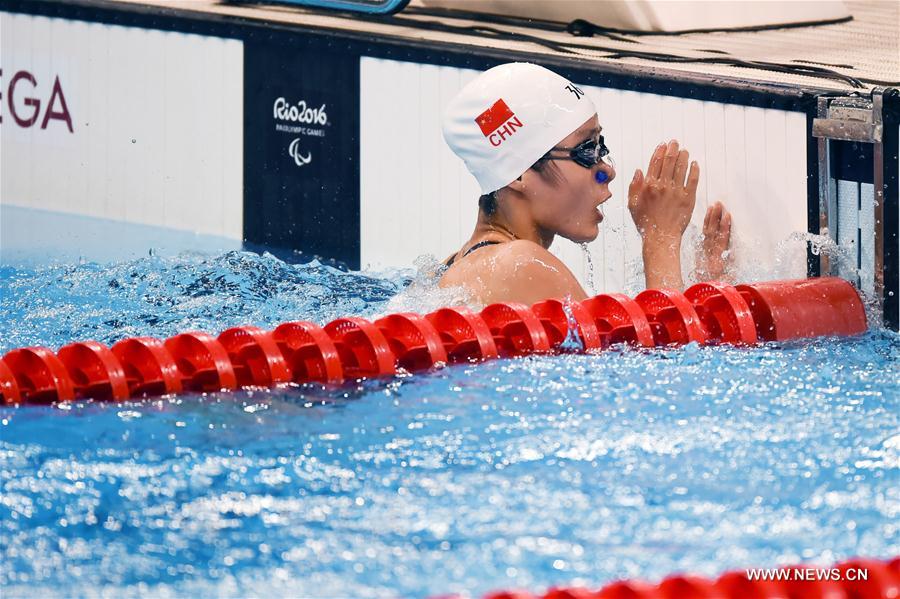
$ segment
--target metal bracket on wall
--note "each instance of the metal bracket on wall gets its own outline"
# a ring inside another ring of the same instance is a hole
[[[884,151],[883,142],[884,130],[882,110],[885,88],[874,88],[870,96],[819,97],[817,107],[818,118],[813,119],[812,135],[818,139],[820,233],[829,235],[836,243],[852,234],[852,241],[861,247],[863,237],[874,236],[871,263],[868,256],[860,251],[855,261],[855,268],[849,273],[822,251],[820,255],[821,274],[844,276],[860,287],[860,273],[871,271],[873,278],[872,292],[879,306],[879,312],[883,314],[884,292],[884,258],[885,242],[884,219]],[[862,212],[870,207],[862,205],[862,193],[849,194],[842,197],[837,188],[838,180],[842,183],[871,184],[875,190],[872,205],[874,230],[855,232],[840,231],[843,215],[853,212],[855,222],[862,224]],[[847,147],[860,148],[855,144],[871,144],[871,147],[854,152],[845,151]],[[843,203],[859,204],[850,206]]]

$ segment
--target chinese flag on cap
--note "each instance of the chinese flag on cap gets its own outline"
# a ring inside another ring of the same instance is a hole
[[[484,136],[487,137],[504,123],[511,117],[515,116],[513,112],[502,99],[498,99],[491,107],[479,115],[475,120],[479,126]]]

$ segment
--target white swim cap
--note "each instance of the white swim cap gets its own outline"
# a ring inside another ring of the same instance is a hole
[[[519,177],[550,149],[597,113],[590,98],[569,80],[537,64],[516,62],[499,65],[484,72],[464,87],[445,109],[442,126],[444,138],[455,154],[462,158],[468,169],[477,179],[483,194],[500,189]]]

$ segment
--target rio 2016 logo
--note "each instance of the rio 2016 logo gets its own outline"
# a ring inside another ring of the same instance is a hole
[[[299,167],[310,164],[312,157],[311,152],[307,152],[306,156],[304,156],[300,153],[299,146],[300,138],[295,138],[290,144],[288,150],[289,155],[294,159],[295,164]]]
[[[318,108],[308,107],[306,101],[302,100],[293,105],[289,104],[285,97],[280,97],[275,100],[273,107],[273,117],[278,120],[323,126],[328,125],[328,119],[324,103]]]

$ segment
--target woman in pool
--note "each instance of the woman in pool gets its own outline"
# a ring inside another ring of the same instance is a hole
[[[463,89],[448,106],[443,121],[443,137],[480,183],[479,216],[474,232],[461,249],[444,262],[448,267],[441,277],[440,287],[464,286],[481,302],[519,301],[528,304],[551,297],[585,300],[587,295],[569,269],[548,250],[556,234],[581,244],[596,239],[603,216],[599,206],[611,198],[609,183],[617,176],[613,166],[602,159],[608,154],[597,112],[590,98],[570,81],[543,67],[528,63],[507,63],[485,71]],[[699,172],[697,162],[689,163],[689,154],[674,140],[656,147],[645,173],[637,169],[628,191],[628,208],[641,236],[646,287],[683,289],[680,258],[682,238],[694,209]],[[698,258],[698,270],[704,280],[721,277],[725,265],[722,256],[730,244],[731,217],[719,202],[709,208],[705,217],[703,250]]]

